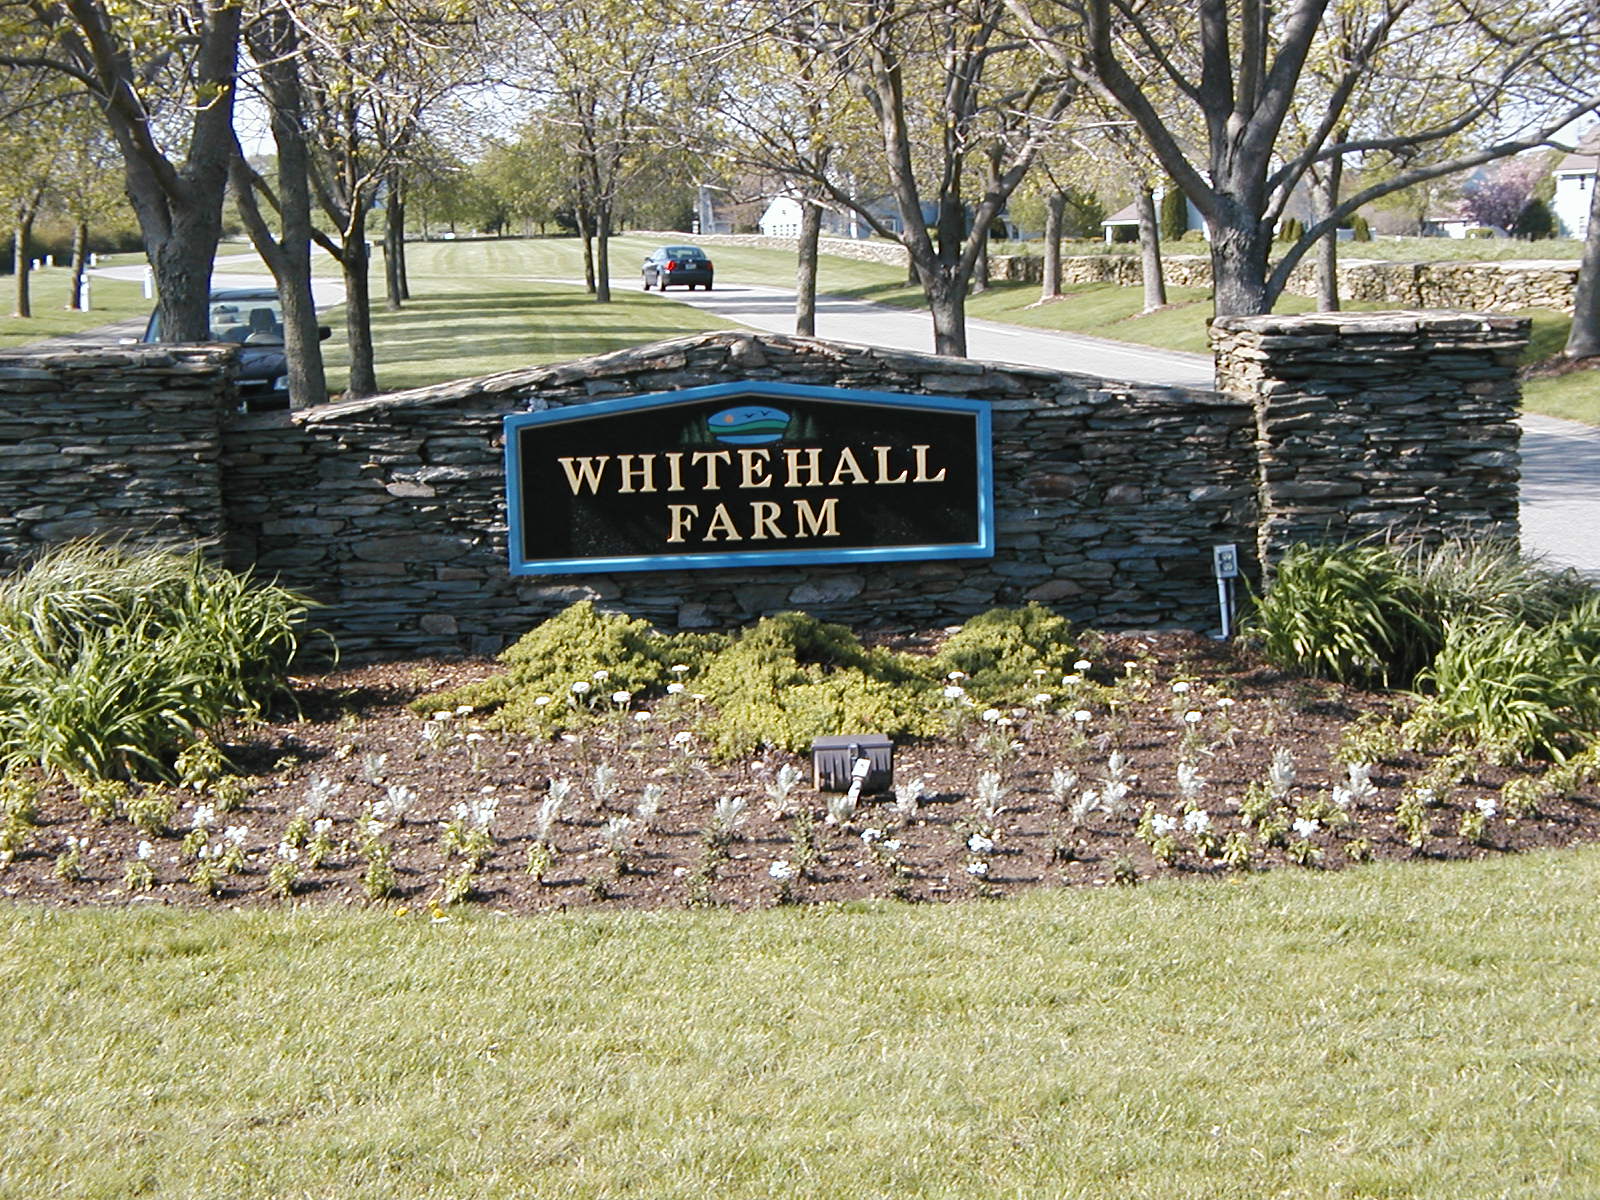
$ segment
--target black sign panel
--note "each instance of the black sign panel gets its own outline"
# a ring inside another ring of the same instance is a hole
[[[993,550],[992,471],[988,406],[971,400],[751,382],[690,389],[507,417],[506,434],[511,571],[522,574],[992,556]]]

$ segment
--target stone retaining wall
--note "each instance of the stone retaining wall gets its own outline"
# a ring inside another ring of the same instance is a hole
[[[1078,620],[1113,626],[1214,624],[1209,547],[1216,542],[1252,543],[1255,517],[1252,413],[1249,404],[1213,393],[1110,385],[1095,379],[787,337],[714,333],[550,368],[538,368],[292,415],[241,417],[226,430],[230,553],[318,596],[346,651],[493,649],[576,599],[592,598],[673,627],[727,626],[783,609],[805,608],[837,620],[931,624],[955,621],[1001,602],[1046,601]],[[514,579],[508,575],[500,421],[509,412],[748,378],[979,398],[994,405],[998,555],[992,560],[643,573]]]
[[[587,597],[673,627],[727,626],[792,607],[846,622],[950,623],[991,606],[1039,599],[1078,621],[1109,627],[1215,626],[1210,547],[1238,543],[1249,574],[1297,537],[1342,537],[1400,525],[1436,537],[1458,529],[1516,534],[1516,360],[1527,323],[1502,318],[1413,314],[1219,320],[1216,333],[1223,392],[1117,384],[1095,378],[781,336],[716,332],[589,359],[287,414],[232,413],[231,351],[222,347],[155,347],[0,355],[0,566],[11,566],[43,544],[88,533],[219,544],[230,562],[275,575],[325,604],[318,616],[349,656],[492,651],[573,601]],[[979,398],[993,408],[998,553],[992,560],[530,577],[508,574],[501,423],[507,413],[739,379]]]
[[[1339,264],[1340,296],[1349,301],[1379,303],[1406,309],[1449,309],[1488,312],[1536,308],[1571,313],[1579,266],[1575,260],[1532,260],[1489,262],[1396,262],[1348,258]],[[1108,283],[1126,287],[1142,287],[1142,266],[1137,253],[1063,256],[1062,284]],[[1168,286],[1208,289],[1212,286],[1209,255],[1202,253],[1163,253],[1163,270]],[[822,252],[852,259],[905,265],[905,248],[888,242],[825,238],[820,242]],[[1000,282],[1043,283],[1043,257],[1031,255],[993,255],[990,260],[990,279]],[[796,250],[797,239],[751,235],[699,235],[696,240],[709,245],[722,244]],[[1308,256],[1290,277],[1287,292],[1298,295],[1315,296],[1314,266]]]
[[[1517,538],[1520,473],[1517,362],[1530,330],[1526,318],[1405,312],[1381,314],[1317,314],[1299,317],[1221,317],[1212,323],[1220,386],[1237,394],[1255,394],[1261,512],[1256,552],[1270,566],[1293,542],[1351,540],[1391,530],[1435,540],[1447,534]]]
[[[235,405],[232,351],[202,347],[141,347],[0,354],[0,564],[12,564],[47,544],[93,535],[179,545],[216,543],[224,532],[219,465],[221,455],[220,412]]]

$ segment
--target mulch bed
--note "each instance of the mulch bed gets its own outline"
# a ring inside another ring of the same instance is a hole
[[[694,703],[686,694],[655,706],[647,722],[625,716],[587,732],[547,740],[493,730],[483,712],[433,718],[410,711],[407,703],[497,671],[491,660],[409,661],[344,668],[297,682],[297,707],[264,724],[229,731],[224,748],[251,786],[241,807],[216,816],[212,829],[241,825],[247,863],[211,898],[193,884],[179,844],[203,798],[190,791],[169,832],[151,840],[155,886],[130,893],[122,878],[143,837],[124,820],[95,822],[71,788],[52,784],[41,795],[33,842],[0,872],[0,889],[9,897],[62,905],[277,906],[265,883],[282,833],[314,789],[339,788],[327,805],[336,850],[320,868],[303,870],[295,903],[366,904],[356,818],[397,784],[417,793],[403,823],[382,833],[397,872],[397,891],[383,903],[439,911],[443,876],[461,867],[440,840],[456,805],[497,797],[493,852],[473,877],[468,903],[506,912],[591,908],[773,905],[783,889],[770,870],[775,861],[793,862],[795,820],[770,814],[765,789],[786,761],[805,771],[798,797],[813,815],[818,860],[809,878],[793,879],[784,898],[807,904],[889,896],[921,902],[995,896],[1043,886],[1097,886],[1167,875],[1223,876],[1233,870],[1180,834],[1177,857],[1159,862],[1135,828],[1145,804],[1181,819],[1177,764],[1188,756],[1206,780],[1197,797],[1220,837],[1243,830],[1255,846],[1250,869],[1304,869],[1239,821],[1239,802],[1252,782],[1265,780],[1280,747],[1293,754],[1296,800],[1309,799],[1347,778],[1335,756],[1343,731],[1364,713],[1395,711],[1403,699],[1285,675],[1252,658],[1246,650],[1186,633],[1106,635],[1092,654],[1099,678],[1135,673],[1149,681],[1144,696],[1080,723],[1059,703],[1006,711],[1003,736],[977,716],[956,736],[896,744],[895,777],[926,780],[925,798],[913,816],[900,815],[889,797],[869,797],[847,824],[826,821],[826,797],[812,790],[809,760],[773,752],[721,765],[672,741],[689,723]],[[1497,812],[1478,842],[1459,837],[1460,818],[1524,768],[1482,768],[1428,811],[1430,835],[1417,847],[1397,832],[1394,813],[1405,785],[1427,770],[1431,756],[1410,752],[1373,769],[1376,797],[1352,805],[1349,826],[1313,833],[1318,870],[1347,867],[1352,839],[1366,839],[1375,858],[1473,858],[1596,839],[1600,812],[1594,792],[1561,799],[1516,822]],[[1123,815],[1094,811],[1074,830],[1049,792],[1053,769],[1072,768],[1082,788],[1102,786],[1110,752],[1122,752],[1136,780]],[[556,834],[557,858],[541,882],[525,870],[536,816],[551,776],[568,776],[576,785]],[[973,800],[981,773],[998,769],[1008,792],[989,853],[974,855],[968,840],[981,824]],[[652,782],[666,789],[658,819],[627,837],[620,862],[604,845],[607,821],[629,813]],[[748,799],[747,816],[731,842],[707,850],[712,807],[726,795]],[[603,811],[585,786],[600,762],[614,767],[621,790]],[[71,838],[88,839],[82,879],[58,879],[55,865]],[[1185,712],[1204,714],[1185,752]],[[893,638],[899,645],[931,646],[939,634]],[[977,858],[988,864],[986,877],[968,871]]]

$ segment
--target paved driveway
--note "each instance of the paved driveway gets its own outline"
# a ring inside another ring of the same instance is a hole
[[[1523,476],[1521,514],[1524,549],[1557,564],[1600,574],[1600,429],[1529,414],[1523,418]],[[975,358],[1083,373],[1136,383],[1209,387],[1213,380],[1210,357],[1148,348],[1078,335],[1054,333],[983,321],[969,321],[969,353]],[[817,328],[819,337],[907,350],[930,351],[933,342],[928,315],[860,301],[818,297]],[[662,295],[767,332],[793,332],[793,290],[781,286],[721,284],[712,292],[671,290]],[[637,279],[614,278],[615,289],[638,287]]]

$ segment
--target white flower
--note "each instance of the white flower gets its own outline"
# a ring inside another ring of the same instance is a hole
[[[1297,836],[1303,839],[1308,839],[1317,833],[1321,827],[1319,821],[1308,818],[1298,818],[1293,822],[1292,827]]]
[[[993,854],[997,846],[992,839],[980,833],[973,833],[967,841],[967,847],[972,854],[983,855]]]
[[[685,746],[691,743],[693,739],[693,734],[686,730],[680,730],[672,736],[671,740],[674,745]]]
[[[883,830],[875,828],[867,828],[862,831],[860,835],[862,842],[869,846],[883,839],[886,836]]]
[[[1493,819],[1497,815],[1498,807],[1496,799],[1491,796],[1482,796],[1475,801],[1476,809],[1483,818],[1487,820]]]
[[[943,690],[943,695],[945,699],[955,700],[959,699],[965,695],[965,689],[958,685],[952,684],[946,686]]]
[[[455,714],[450,710],[437,710],[432,713],[432,719],[436,721],[445,721],[450,719]]]
[[[1225,709],[1233,707],[1236,703],[1235,699],[1228,697],[1222,697],[1217,700],[1218,706]]]
[[[946,678],[953,682],[957,682],[968,677],[964,672],[957,670],[953,670],[948,673]]]
[[[1198,710],[1190,710],[1185,713],[1184,718],[1185,722],[1191,725],[1198,724],[1203,718],[1203,714]]]
[[[332,818],[322,818],[313,823],[313,832],[315,836],[326,836],[330,834],[333,826]]]
[[[578,695],[584,695],[590,691],[592,685],[587,681],[580,680],[572,683],[570,687],[571,692]]]
[[[1083,675],[1076,673],[1062,676],[1062,686],[1071,687],[1075,686],[1083,681]]]
[[[785,882],[795,879],[798,873],[795,867],[790,863],[784,860],[775,860],[769,865],[768,873],[771,878],[780,882]]]
[[[284,861],[291,862],[297,861],[300,855],[300,851],[295,847],[287,843],[280,843],[277,849],[278,857]]]
[[[999,720],[1002,715],[998,709],[994,708],[988,708],[983,711],[981,718],[983,721],[992,723]]]
[[[1183,821],[1183,825],[1186,832],[1193,836],[1197,836],[1210,832],[1212,825],[1211,818],[1204,810],[1195,810],[1186,814]]]
[[[484,734],[475,731],[467,734],[465,740],[470,743],[480,742],[484,740]]]
[[[976,859],[969,861],[966,865],[966,870],[969,875],[981,878],[986,877],[990,871],[990,865],[986,860],[980,859]]]
[[[1091,718],[1091,713],[1087,710],[1080,709],[1075,711],[1073,714],[1074,721],[1080,724],[1087,723]]]
[[[616,704],[620,706],[627,705],[631,700],[631,695],[628,691],[620,689],[612,693],[611,700]]]
[[[1090,661],[1079,659],[1073,665],[1074,671],[1081,673],[1089,671],[1093,665]]]
[[[1167,814],[1156,814],[1152,817],[1151,824],[1152,831],[1156,837],[1162,837],[1174,833],[1177,827],[1177,819]]]
[[[633,714],[633,718],[636,722],[645,723],[652,719],[652,714],[646,710],[639,710]]]
[[[236,846],[242,846],[248,835],[248,828],[243,825],[233,825],[226,828],[224,836],[227,841]]]
[[[1342,785],[1335,784],[1332,789],[1331,796],[1332,803],[1341,810],[1348,810],[1354,798],[1353,792],[1348,788]]]
[[[685,685],[677,681],[667,684],[666,690],[667,694],[672,695],[681,694],[685,689]]]
[[[669,669],[672,672],[680,675],[687,672],[691,668],[686,664],[678,663],[670,666]]]
[[[898,854],[903,847],[902,841],[898,839],[891,839],[883,842],[883,849],[890,854]]]
[[[198,829],[208,828],[215,821],[215,811],[213,806],[209,804],[200,804],[195,807],[192,819],[192,827]]]
[[[551,702],[551,698],[546,695],[539,695],[533,702],[536,707],[542,707],[547,705]]]
[[[1048,693],[1038,693],[1033,698],[1033,703],[1037,706],[1042,707],[1052,702],[1053,696]]]
[[[151,842],[147,840],[140,840],[137,845],[136,852],[138,859],[142,861],[147,861],[151,859],[154,852],[154,848]]]
[[[474,711],[474,706],[469,704],[461,704],[456,707],[454,711],[454,715],[468,715]]]
[[[1171,684],[1171,690],[1176,694],[1185,694],[1190,691],[1191,686],[1188,682],[1182,681],[1177,681]]]
[[[696,692],[691,694],[692,699],[698,702],[704,702],[707,698],[707,694]]]
[[[604,669],[599,669],[592,673],[592,679],[598,682],[603,682],[609,679],[610,674],[608,670]]]

